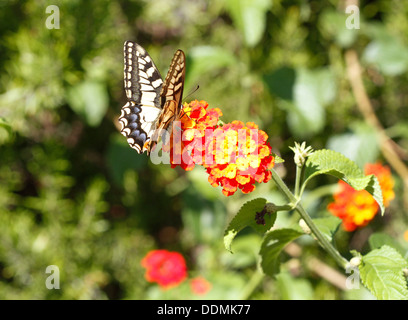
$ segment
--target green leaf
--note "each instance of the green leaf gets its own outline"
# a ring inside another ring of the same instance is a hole
[[[231,247],[232,242],[236,235],[243,229],[248,226],[253,227],[258,233],[263,233],[270,229],[273,225],[276,219],[276,213],[269,214],[265,214],[265,225],[260,225],[256,223],[255,216],[257,212],[261,212],[264,208],[266,203],[266,199],[262,198],[258,198],[247,202],[243,205],[239,211],[234,217],[226,229],[224,236],[224,244],[226,249],[232,252]]]
[[[273,153],[274,160],[275,164],[283,163],[286,161],[283,159],[278,155]]]
[[[293,229],[287,228],[282,228],[284,229],[279,229],[268,232],[264,238],[260,251],[260,254],[262,258],[261,266],[265,274],[272,276],[279,273],[280,267],[280,253],[288,243],[294,240],[303,234],[303,233]]]
[[[288,113],[288,123],[293,133],[297,136],[304,136],[306,135],[315,134],[323,129],[325,122],[326,115],[324,106],[333,101],[336,94],[336,86],[334,76],[331,70],[327,68],[324,68],[312,70],[304,68],[299,68],[296,72],[296,82],[294,88],[294,109]]]
[[[367,163],[374,163],[378,158],[379,152],[379,148],[376,136],[376,131],[370,126],[363,122],[355,122],[350,125],[351,132],[332,136],[328,139],[327,148],[341,153],[361,167],[362,167]]]
[[[408,267],[408,263],[394,248],[384,245],[379,249],[375,249],[362,257],[362,262],[359,267],[361,279],[363,283],[378,300],[408,300],[408,293],[407,282],[403,274],[403,269]]]
[[[336,96],[336,84],[333,72],[328,68],[311,69],[303,68],[291,69],[293,68],[284,67],[265,74],[263,79],[272,94],[276,95],[283,99],[280,103],[280,107],[288,110],[287,120],[292,133],[298,136],[303,136],[317,133],[324,127],[326,114],[324,107],[333,101]]]
[[[13,131],[13,129],[9,122],[5,119],[1,117],[0,118],[0,145],[10,140],[14,136]]]
[[[357,164],[338,152],[323,149],[315,152],[310,156],[308,158],[305,165],[305,180],[302,188],[302,192],[309,181],[314,177],[321,174],[327,174],[332,175],[344,181],[356,190],[366,190],[372,195],[378,204],[381,210],[382,215],[384,212],[383,198],[381,188],[377,179],[374,175],[368,175],[367,177],[357,165]]]
[[[226,2],[228,10],[237,28],[242,32],[246,46],[253,47],[258,44],[262,37],[266,26],[266,13],[269,9],[271,5],[271,1],[267,0],[230,0]]]
[[[263,76],[263,79],[272,94],[274,94],[281,98],[289,101],[293,100],[293,89],[295,85],[296,77],[296,71],[292,68],[286,67],[282,67],[271,72],[267,73]]]
[[[320,17],[319,21],[321,33],[328,38],[333,38],[338,45],[343,48],[347,48],[351,46],[355,41],[358,37],[359,33],[357,29],[349,29],[345,27],[345,22],[348,16],[347,14],[336,11],[332,9],[329,9],[324,11],[319,15]]]
[[[288,272],[282,272],[276,276],[277,282],[277,287],[279,288],[279,292],[282,300],[314,300],[314,292],[313,287],[310,282],[306,279],[302,278],[295,278]]]
[[[193,48],[189,51],[188,60],[188,65],[186,78],[188,78],[190,83],[192,83],[201,77],[203,73],[207,73],[213,70],[229,67],[236,64],[236,58],[231,52],[226,49],[221,47],[209,46],[198,46]]]
[[[367,26],[365,33],[372,37],[373,41],[368,44],[363,54],[363,61],[367,63],[375,65],[386,75],[395,76],[405,73],[408,69],[408,48],[402,40],[392,34],[384,25],[373,24]]]
[[[252,233],[250,234],[245,234],[236,238],[234,241],[234,254],[232,255],[226,252],[221,257],[223,265],[227,265],[232,268],[240,269],[250,267],[256,264],[258,260],[259,249],[262,239],[262,237],[257,234]]]
[[[340,218],[333,216],[329,217],[319,218],[313,219],[313,221],[318,228],[325,237],[331,242],[332,242],[333,237],[337,231],[342,221]]]
[[[129,146],[125,138],[124,140],[122,135],[116,134],[117,135],[112,135],[107,146],[106,159],[108,171],[113,179],[114,182],[118,185],[122,185],[124,181],[124,176],[126,171],[130,169],[141,172],[146,168],[148,162],[148,158],[140,155],[131,148]]]
[[[372,234],[369,239],[369,244],[371,249],[376,249],[382,247],[383,245],[387,245],[397,250],[402,256],[406,255],[407,250],[402,247],[397,241],[396,239],[389,235],[384,233],[378,232]]]
[[[67,98],[72,109],[85,120],[88,125],[94,127],[100,124],[107,110],[108,106],[109,97],[104,83],[92,80],[86,80],[69,89]]]

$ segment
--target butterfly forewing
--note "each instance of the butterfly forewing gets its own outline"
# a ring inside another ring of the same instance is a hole
[[[175,54],[173,58],[168,72],[161,91],[161,99],[163,106],[163,110],[159,117],[156,129],[159,129],[153,134],[152,140],[157,141],[159,136],[163,133],[162,129],[166,130],[179,115],[181,108],[181,101],[183,92],[185,73],[185,56],[182,50],[178,50]],[[155,144],[153,141],[152,146]]]
[[[181,105],[181,102],[183,91],[185,75],[185,56],[183,51],[179,50],[175,53],[172,61],[160,94],[162,98],[163,102],[172,100],[176,101],[177,105]]]
[[[185,60],[184,53],[179,49],[174,56],[164,83],[158,70],[153,61],[144,48],[134,42],[126,41],[124,47],[124,86],[126,94],[129,101],[123,106],[119,120],[122,125],[121,133],[126,137],[129,145],[140,153],[147,151],[149,154],[157,139],[159,129],[167,129],[173,120],[179,115],[185,75]]]
[[[160,93],[162,90],[163,81],[160,73],[146,50],[136,43],[127,40],[124,45],[124,87],[128,99],[143,104],[149,104],[155,106],[160,106]]]

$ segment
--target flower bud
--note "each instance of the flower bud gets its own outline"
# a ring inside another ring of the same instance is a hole
[[[357,257],[353,257],[350,261],[350,266],[353,267],[358,267],[361,263],[361,257],[355,256]]]
[[[311,146],[306,147],[306,142],[303,142],[301,145],[296,142],[295,143],[295,147],[289,147],[295,154],[294,158],[295,164],[299,167],[303,167],[307,157],[313,154],[313,150]]]

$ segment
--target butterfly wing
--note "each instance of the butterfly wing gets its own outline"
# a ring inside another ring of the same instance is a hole
[[[157,129],[152,139],[151,148],[155,145],[159,137],[162,133],[162,130],[166,130],[179,116],[181,108],[181,101],[183,93],[185,74],[185,56],[183,51],[177,50],[173,58],[168,72],[166,77],[160,94],[161,98],[161,102],[163,106],[163,110],[158,119],[156,129]]]
[[[180,113],[185,74],[185,57],[183,52],[179,50],[175,53],[164,83],[160,74],[153,61],[146,51],[139,45],[130,41],[126,41],[124,47],[124,87],[128,101],[122,108],[119,120],[122,125],[121,133],[126,137],[129,145],[139,153],[146,151],[149,153],[153,146],[156,144],[162,129],[167,129]]]
[[[183,93],[184,84],[185,76],[185,56],[183,50],[177,50],[174,56],[165,80],[160,93],[160,95],[164,106],[166,101],[176,101],[177,105],[181,107],[181,101]]]
[[[140,153],[147,151],[147,144],[155,129],[155,123],[162,111],[162,107],[160,94],[162,90],[163,81],[160,73],[146,50],[139,45],[131,41],[126,41],[124,45],[124,86],[126,95],[129,101],[122,107],[121,114],[119,121],[122,125],[121,133],[126,137],[130,146]]]

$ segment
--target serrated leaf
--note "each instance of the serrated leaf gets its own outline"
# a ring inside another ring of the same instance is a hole
[[[264,218],[265,220],[265,225],[260,225],[256,223],[255,216],[257,212],[261,212],[265,206],[267,200],[263,198],[258,198],[252,200],[245,203],[231,221],[225,231],[224,238],[224,244],[226,249],[232,252],[231,247],[232,242],[236,235],[243,229],[249,226],[255,229],[258,233],[263,233],[270,229],[273,225],[276,219],[276,213],[270,214],[265,214]]]
[[[303,234],[303,233],[293,229],[285,228],[271,231],[267,234],[264,239],[260,250],[260,254],[262,258],[261,265],[264,273],[273,276],[279,272],[280,268],[280,253],[288,243],[294,240]]]
[[[374,197],[380,208],[382,215],[384,212],[383,198],[381,188],[377,179],[374,175],[364,175],[363,171],[358,167],[356,163],[347,158],[340,153],[330,150],[317,150],[310,156],[308,158],[305,165],[305,180],[302,188],[302,192],[309,181],[314,177],[321,174],[328,174],[336,177],[344,181],[356,190],[366,190]]]
[[[403,274],[403,269],[408,267],[408,262],[393,248],[384,244],[380,249],[375,249],[362,257],[362,262],[359,267],[360,276],[363,283],[378,300],[408,300],[408,293],[407,282]]]
[[[340,218],[333,216],[329,217],[319,218],[313,219],[313,221],[318,228],[325,237],[331,242],[335,233],[336,233],[342,221]]]

